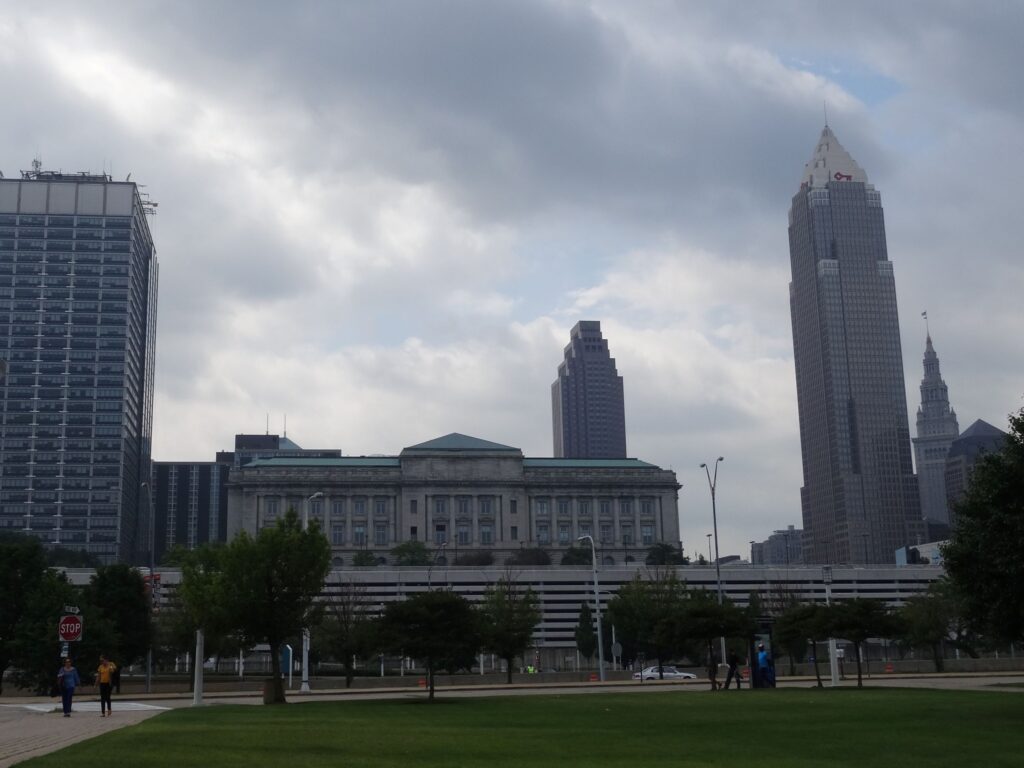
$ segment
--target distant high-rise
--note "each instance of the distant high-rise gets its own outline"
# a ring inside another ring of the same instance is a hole
[[[921,403],[917,413],[916,436],[913,441],[919,489],[921,512],[926,522],[948,524],[950,521],[946,495],[945,476],[946,461],[950,446],[960,433],[955,412],[950,406],[947,386],[941,376],[939,359],[936,353],[929,333],[926,339],[926,348],[923,361],[924,375],[920,385]]]
[[[603,339],[599,321],[580,321],[572,328],[570,342],[565,349],[565,359],[558,367],[558,377],[552,385],[552,404],[554,456],[562,458],[626,458],[626,446],[623,381],[609,352],[607,341]]]
[[[912,462],[894,276],[888,256],[880,194],[826,125],[807,166],[789,212],[789,234],[792,278],[790,294],[804,483],[802,490],[804,560],[808,563],[892,563],[896,548],[918,541],[923,528]]]
[[[0,382],[1,445],[0,450],[0,529],[24,531],[48,542],[91,552],[105,561],[145,559],[149,537],[146,487],[150,474],[157,293],[157,261],[144,203],[135,182],[115,182],[108,176],[40,171],[37,166],[17,179],[0,179],[0,367],[8,371]]]

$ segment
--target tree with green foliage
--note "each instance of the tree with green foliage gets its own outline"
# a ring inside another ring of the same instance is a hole
[[[355,671],[355,657],[367,657],[376,650],[378,645],[378,622],[374,612],[374,604],[368,599],[366,586],[347,578],[336,585],[329,585],[330,600],[325,604],[323,621],[314,631],[314,645],[326,649],[329,654],[344,666],[346,689],[351,687]]]
[[[578,621],[575,631],[575,640],[578,651],[589,663],[597,649],[597,639],[592,612],[588,602],[583,602],[580,609]]]
[[[506,564],[514,566],[544,566],[551,565],[551,558],[546,550],[539,548],[527,548],[523,547],[507,559]]]
[[[87,598],[98,610],[100,616],[111,624],[114,634],[112,645],[106,649],[105,655],[122,667],[134,664],[143,658],[151,647],[153,636],[151,598],[144,579],[138,570],[125,564],[115,564],[107,566],[99,566],[86,589]]]
[[[831,636],[831,628],[832,618],[831,607],[820,604],[802,604],[798,603],[790,606],[777,617],[773,630],[773,637],[778,646],[796,653],[799,647],[806,648],[808,642],[812,643],[812,651],[817,687],[823,687],[819,664],[820,655],[818,651],[818,643],[825,641]]]
[[[13,643],[18,630],[47,570],[46,557],[42,546],[37,538],[18,534],[2,533],[0,537],[0,689],[2,693],[3,674],[11,664],[14,654]]]
[[[1024,641],[1024,547],[1024,409],[1008,418],[1010,429],[1002,451],[984,456],[976,463],[965,496],[954,506],[955,526],[949,541],[942,549],[944,567],[957,594],[968,624],[973,631],[995,642],[1018,643]]]
[[[657,633],[664,638],[663,643],[668,647],[683,648],[695,641],[700,641],[704,648],[704,655],[708,665],[721,663],[725,659],[717,659],[716,644],[719,638],[744,638],[745,644],[754,632],[753,620],[747,613],[727,599],[720,603],[716,594],[708,590],[684,590],[682,603],[670,612],[657,628]]]
[[[431,565],[433,558],[432,554],[424,543],[420,541],[408,541],[394,547],[391,551],[394,566],[427,566]]]
[[[321,595],[330,564],[330,544],[315,521],[304,531],[295,510],[291,510],[272,527],[263,528],[254,538],[243,531],[225,547],[216,598],[221,604],[230,626],[238,630],[245,641],[269,644],[274,688],[267,703],[285,703],[280,666],[280,647],[289,638],[301,634],[304,628],[314,626],[319,615],[317,599]]]
[[[624,658],[636,658],[641,652],[648,658],[656,661],[659,667],[680,650],[679,639],[680,612],[686,590],[672,570],[654,572],[651,578],[645,578],[639,573],[608,602],[608,619],[617,628],[617,637],[622,644]]]
[[[467,566],[484,567],[494,564],[494,558],[493,553],[489,550],[471,550],[459,552],[453,560],[452,566]]]
[[[565,566],[580,565],[592,565],[593,552],[589,546],[583,547],[570,546],[563,552],[561,560],[561,565]]]
[[[943,644],[949,635],[949,629],[952,618],[944,601],[930,590],[926,593],[912,597],[898,609],[896,616],[898,641],[901,646],[912,649],[926,649],[931,656],[936,672],[944,672]]]
[[[684,565],[689,563],[689,559],[684,556],[680,550],[667,543],[656,543],[648,549],[645,560],[645,564],[649,566],[661,566]]]
[[[76,568],[99,568],[102,564],[100,558],[93,554],[83,550],[73,549],[59,545],[46,548],[46,556],[47,564],[51,567]]]
[[[873,637],[890,638],[897,634],[897,625],[885,603],[879,600],[855,598],[834,603],[831,607],[831,623],[834,636],[844,638],[853,643],[856,658],[858,687],[862,687],[862,646],[866,640]]]
[[[467,658],[471,661],[480,646],[480,621],[477,613],[466,599],[456,593],[445,590],[432,590],[414,595],[405,600],[388,604],[381,620],[381,640],[384,647],[405,656],[415,658],[424,664],[427,673],[428,697],[432,703],[435,693],[435,672],[439,669],[454,669],[462,666]]]
[[[367,550],[360,550],[353,556],[352,565],[355,567],[374,567],[378,565],[378,560],[376,555]]]
[[[507,684],[511,684],[513,664],[516,657],[522,655],[531,643],[534,629],[541,619],[538,597],[530,588],[520,589],[510,576],[506,574],[485,591],[484,598],[479,608],[482,620],[482,630],[483,648],[506,661]]]

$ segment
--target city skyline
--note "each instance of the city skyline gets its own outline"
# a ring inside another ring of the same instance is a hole
[[[93,6],[61,3],[7,13],[0,23],[0,69],[10,86],[0,118],[0,169],[11,179],[38,155],[47,169],[106,171],[141,181],[160,208],[150,224],[161,255],[161,311],[158,325],[154,457],[165,462],[207,460],[242,432],[283,431],[303,445],[343,447],[348,454],[394,453],[410,441],[455,431],[481,435],[539,457],[550,452],[550,374],[574,322],[600,318],[626,385],[630,455],[677,471],[683,546],[698,554],[711,527],[709,494],[699,464],[723,455],[717,497],[721,553],[736,553],[799,520],[800,453],[787,294],[789,267],[784,221],[798,173],[825,117],[885,193],[888,244],[898,283],[904,370],[919,371],[926,308],[961,424],[983,419],[1000,428],[1023,403],[1024,342],[1015,331],[1020,321],[1014,184],[1024,160],[1008,149],[1024,125],[1024,99],[1014,84],[1023,22],[1011,9],[866,3],[844,8],[798,2],[766,11],[701,5],[525,2],[404,7],[311,5],[303,15],[252,2],[243,13],[189,2],[163,8],[157,25],[150,10],[130,3]],[[910,375],[906,403],[917,405],[917,381]]]

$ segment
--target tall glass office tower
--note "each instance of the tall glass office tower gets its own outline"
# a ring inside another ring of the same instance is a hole
[[[158,264],[146,215],[148,207],[133,182],[113,182],[108,175],[45,173],[37,168],[18,179],[0,179],[0,452],[0,530],[25,531],[51,543],[88,551],[106,561],[144,559],[149,539],[148,481],[150,472]]]
[[[825,126],[788,213],[792,278],[790,296],[804,482],[801,492],[804,558],[806,563],[892,563],[896,548],[918,542],[922,529],[916,482],[913,472],[894,276],[888,257],[881,197],[860,167]]]
[[[576,458],[626,458],[626,447],[623,381],[610,354],[607,340],[603,339],[599,321],[580,321],[572,328],[570,342],[565,348],[563,362],[559,365],[557,378],[552,385],[553,451],[555,457]]]

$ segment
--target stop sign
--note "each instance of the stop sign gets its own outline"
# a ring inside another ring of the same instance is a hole
[[[66,615],[60,618],[58,628],[59,640],[62,642],[72,642],[81,640],[83,626],[81,618],[76,615]]]

